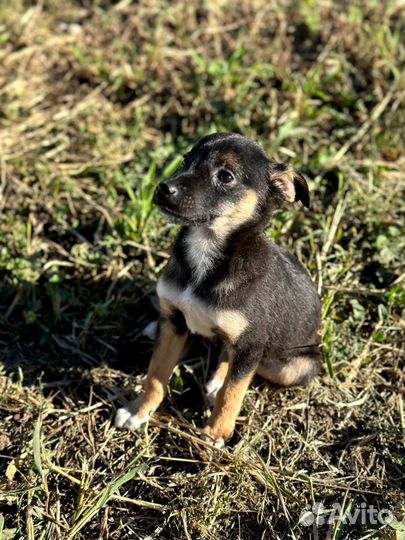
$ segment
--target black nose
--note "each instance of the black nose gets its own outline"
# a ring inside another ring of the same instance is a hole
[[[171,198],[175,198],[178,193],[178,188],[172,184],[167,183],[163,181],[160,185],[160,189],[161,193],[164,197]]]
[[[179,190],[176,186],[171,183],[161,182],[157,187],[153,198],[153,202],[158,205],[163,204],[170,202],[174,202],[177,197]]]

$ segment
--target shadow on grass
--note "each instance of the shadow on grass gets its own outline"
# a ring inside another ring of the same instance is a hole
[[[21,284],[17,289],[3,286],[2,291],[0,338],[1,361],[7,374],[24,386],[40,386],[45,397],[57,393],[63,398],[69,395],[72,399],[87,401],[90,393],[98,391],[97,379],[92,374],[99,369],[110,371],[112,377],[103,376],[100,383],[110,396],[114,396],[111,405],[116,405],[115,398],[122,402],[133,397],[134,389],[126,388],[125,379],[145,376],[154,346],[154,340],[144,335],[144,330],[148,323],[158,320],[158,301],[152,285],[144,289],[129,280],[121,280],[118,284],[113,281],[86,281],[70,280],[63,284],[41,283],[35,287],[27,283]],[[187,367],[174,374],[171,385],[176,394],[176,401],[180,408],[203,408],[202,385],[209,371],[214,368],[219,351],[219,346],[191,336],[188,342],[183,361]]]

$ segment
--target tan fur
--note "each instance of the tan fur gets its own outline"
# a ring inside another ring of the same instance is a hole
[[[175,306],[169,300],[162,296],[161,298],[159,295],[160,309],[160,315],[163,317],[169,317],[173,314],[173,310]]]
[[[216,311],[216,315],[217,327],[228,339],[231,343],[235,343],[247,327],[249,323],[246,317],[240,311],[234,310],[224,310],[220,311]]]
[[[266,366],[260,365],[257,370],[256,373],[266,379],[276,384],[283,386],[291,386],[300,383],[307,375],[312,373],[314,369],[314,359],[304,356],[297,356],[287,363],[283,363],[276,361]]]
[[[175,309],[179,309],[183,313],[188,327],[192,333],[196,333],[206,337],[213,338],[217,332],[221,334],[228,339],[231,343],[235,342],[238,338],[248,326],[248,321],[241,311],[235,310],[217,310],[195,296],[191,288],[184,290],[179,289],[162,279],[158,282],[157,291],[163,312],[167,316],[171,314]]]
[[[228,372],[230,363],[230,354],[227,349],[226,345],[223,345],[218,363],[216,370],[212,376],[211,380],[214,380],[222,385],[224,382]]]
[[[177,334],[172,326],[168,321],[162,323],[159,343],[152,357],[149,367],[143,393],[137,400],[138,416],[147,416],[157,409],[166,394],[168,381],[184,347],[187,338],[187,334],[181,335]]]
[[[223,159],[224,167],[227,168],[231,169],[233,171],[240,172],[241,168],[241,165],[239,156],[231,152],[230,153],[224,154]]]
[[[294,202],[296,194],[294,184],[294,170],[291,166],[287,170],[283,171],[278,171],[272,174],[272,180],[279,185],[285,197],[288,202]]]
[[[229,204],[224,206],[221,216],[213,220],[212,224],[210,225],[210,229],[215,233],[218,239],[225,239],[229,234],[251,218],[254,214],[256,210],[258,200],[258,196],[254,190],[249,189],[241,200],[236,204]]]
[[[228,351],[225,345],[224,345],[221,351],[221,352],[217,368],[213,376],[214,377],[218,380],[224,382],[229,369],[230,362],[229,360],[230,356]]]
[[[230,378],[230,370],[228,370],[224,384],[218,393],[212,414],[207,423],[204,432],[217,440],[223,439],[225,441],[231,437],[235,427],[236,419],[240,411],[244,397],[252,378],[253,374],[251,373],[234,383]]]
[[[225,344],[222,349],[218,364],[216,369],[214,373],[206,385],[206,397],[209,404],[213,405],[217,396],[218,392],[223,385],[228,372],[230,363],[229,360],[230,357]]]

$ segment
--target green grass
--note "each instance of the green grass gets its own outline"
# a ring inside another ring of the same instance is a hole
[[[334,538],[404,539],[405,479],[404,348],[405,281],[404,116],[405,86],[404,9],[398,1],[362,1],[345,6],[329,1],[182,2],[46,2],[37,5],[15,0],[0,5],[0,366],[0,539],[165,538],[169,539]],[[119,432],[110,426],[115,408],[139,390],[154,345],[141,332],[157,316],[154,286],[165,264],[176,230],[164,222],[150,202],[155,184],[173,171],[182,155],[200,136],[220,130],[237,131],[259,140],[272,158],[291,162],[310,179],[314,208],[306,212],[298,205],[276,213],[268,232],[272,239],[297,255],[311,273],[323,299],[324,374],[308,388],[280,389],[257,380],[248,392],[234,438],[224,453],[213,451],[197,436],[206,414],[201,390],[218,352],[203,343],[193,343],[186,362],[176,369],[167,399],[146,430],[135,434]],[[396,519],[391,526],[335,523],[316,528],[298,523],[302,510],[318,501],[330,510],[335,502],[351,513],[364,502],[394,511]]]

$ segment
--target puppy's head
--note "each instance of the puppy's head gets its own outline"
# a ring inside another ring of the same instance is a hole
[[[306,206],[310,206],[308,186],[304,177],[293,167],[278,163],[268,158],[260,145],[250,139],[237,134],[214,134],[201,139],[185,157],[181,168],[170,178],[161,183],[156,189],[153,200],[158,206],[162,214],[172,222],[187,225],[207,224],[209,227],[227,232],[245,224],[265,221],[273,209],[279,206],[285,201],[291,202],[299,200]]]

